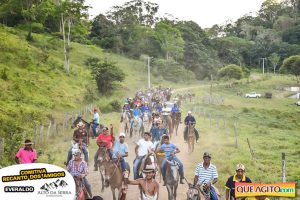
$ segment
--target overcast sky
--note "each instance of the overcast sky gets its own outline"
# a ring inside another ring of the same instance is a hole
[[[172,15],[180,20],[190,20],[194,21],[199,24],[203,28],[210,27],[215,24],[222,24],[229,20],[234,20],[234,21],[245,14],[252,12],[254,15],[258,11],[261,5],[264,0],[149,0],[159,5],[159,15],[161,16],[165,13],[173,14]],[[96,16],[101,13],[105,14],[111,7],[116,5],[120,6],[130,0],[86,0],[86,4],[93,7],[89,12],[92,18]]]

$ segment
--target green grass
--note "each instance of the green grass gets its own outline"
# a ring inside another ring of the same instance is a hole
[[[196,114],[197,126],[201,133],[200,143],[197,147],[194,155],[201,155],[206,150],[211,151],[213,155],[212,162],[217,166],[220,177],[218,186],[224,190],[224,186],[227,179],[234,172],[236,163],[243,163],[246,167],[247,175],[251,178],[253,182],[272,183],[281,181],[281,153],[286,153],[287,181],[298,182],[297,187],[300,188],[300,172],[299,168],[300,162],[300,153],[299,149],[300,137],[299,133],[300,127],[300,108],[294,105],[295,99],[286,98],[287,92],[282,90],[283,86],[296,85],[295,77],[285,76],[269,76],[264,77],[255,73],[250,80],[254,77],[256,80],[249,83],[245,80],[240,81],[238,85],[230,88],[225,85],[220,85],[214,84],[213,91],[213,95],[225,97],[224,105],[210,105],[202,103],[202,97],[209,94],[209,87],[195,89],[191,90],[196,93],[196,102],[190,103],[185,111],[188,109],[196,110]],[[244,93],[255,91],[264,95],[265,92],[273,92],[273,99],[268,99],[263,98],[257,99],[249,99],[235,95],[239,91]],[[235,141],[233,124],[236,119],[238,124],[237,128],[238,136],[238,148],[235,148]],[[217,127],[216,115],[223,116],[220,118],[226,118],[227,124],[226,130],[222,120],[219,121],[219,127]],[[254,158],[252,160],[247,141],[248,138],[254,151]],[[201,156],[197,156],[191,158],[191,162],[194,163],[201,161]],[[209,117],[208,113],[212,113],[212,126],[210,127]],[[190,167],[188,171],[192,172],[194,167]],[[205,110],[206,117],[204,119],[203,112]],[[193,176],[193,173],[188,174]]]

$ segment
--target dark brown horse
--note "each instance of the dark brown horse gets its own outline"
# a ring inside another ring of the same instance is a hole
[[[181,121],[181,113],[179,112],[175,113],[172,113],[171,117],[172,119],[172,128],[173,132],[175,129],[175,133],[177,137],[178,128]]]

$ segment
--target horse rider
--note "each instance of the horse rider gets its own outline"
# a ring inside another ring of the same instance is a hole
[[[93,111],[94,112],[93,117],[92,125],[93,133],[93,138],[97,137],[97,128],[100,124],[100,116],[99,116],[97,108],[94,108]]]
[[[163,186],[165,186],[166,181],[165,177],[167,168],[167,161],[171,161],[173,160],[177,162],[179,167],[180,180],[180,184],[184,184],[183,180],[184,178],[183,164],[182,163],[176,156],[175,154],[180,153],[180,150],[172,143],[170,143],[168,135],[164,135],[163,138],[163,144],[155,151],[158,152],[163,152],[165,153],[165,157],[161,165],[161,171],[163,176],[164,184]]]
[[[108,127],[104,127],[103,130],[104,131],[100,134],[99,135],[97,139],[97,144],[99,148],[106,148],[109,155],[110,159],[112,159],[112,149],[114,141],[113,132],[113,128],[111,124],[111,131],[109,131]],[[97,161],[98,157],[99,149],[98,149],[95,154],[94,157],[94,171],[96,171],[98,170],[97,165]]]
[[[78,144],[79,148],[81,149],[83,154],[84,154],[84,159],[88,164],[88,150],[89,138],[88,133],[85,127],[85,124],[81,121],[79,121],[79,122],[77,125],[78,128],[74,131],[73,136],[73,141]],[[68,152],[68,155],[66,165],[68,165],[68,163],[72,158],[72,151],[73,147],[71,147]]]
[[[73,157],[72,161],[71,159],[67,166],[67,171],[75,178],[81,178],[84,184],[88,194],[90,197],[91,198],[93,197],[91,187],[87,179],[88,172],[88,168],[87,163],[83,160],[81,158],[81,152],[78,148],[77,150],[73,152],[74,159]]]
[[[134,110],[132,111],[133,117],[133,118],[132,118],[131,121],[131,129],[134,121],[134,119],[133,119],[134,118],[137,118],[140,125],[142,125],[141,116],[142,118],[142,111],[140,110],[138,105],[136,105]]]
[[[125,144],[125,133],[121,132],[119,135],[119,140],[117,140],[114,142],[113,149],[112,160],[119,162],[120,162],[121,170],[122,170],[123,178],[126,178],[128,177],[127,168],[126,162],[124,158],[127,157],[128,157],[128,146],[126,142]],[[126,176],[127,174],[127,177]]]
[[[155,126],[151,128],[150,132],[152,136],[152,141],[154,145],[154,148],[155,150],[161,141],[161,137],[164,135],[168,135],[169,133],[168,134],[168,129],[163,126],[162,120],[158,120],[160,121],[157,121],[157,125],[155,128]]]
[[[129,112],[130,115],[130,106],[128,102],[125,102],[122,109],[121,120],[120,121],[122,124],[123,120],[123,113],[125,112]]]
[[[236,169],[236,174],[232,176],[229,177],[225,185],[226,189],[226,200],[236,200],[235,195],[235,183],[238,182],[244,182],[251,183],[252,181],[246,176],[245,175],[245,166],[242,164],[237,164]],[[237,198],[240,200],[244,199],[246,198]]]
[[[186,124],[184,131],[184,140],[186,143],[187,139],[188,129],[188,125],[193,124],[195,125],[196,124],[196,120],[195,119],[193,115],[192,117],[192,112],[190,111],[188,111],[188,117],[187,115],[184,121],[185,126]],[[198,142],[199,136],[199,134],[197,130],[196,129],[195,127],[195,132],[196,142]]]
[[[133,185],[138,185],[141,187],[142,191],[142,195],[141,200],[158,200],[159,198],[159,185],[157,181],[155,179],[155,167],[152,165],[146,165],[145,169],[143,171],[144,175],[145,173],[145,178],[142,178],[134,180],[128,180],[128,184]]]
[[[176,102],[175,104],[174,102],[174,104],[171,110],[171,113],[179,113],[180,111],[179,107]]]
[[[151,139],[151,135],[149,132],[145,132],[144,134],[144,138],[140,139],[137,143],[135,149],[135,151],[136,157],[133,163],[133,167],[134,179],[137,179],[139,176],[138,171],[139,165],[140,167],[141,162],[145,156],[149,153],[153,152],[154,147],[152,142]]]
[[[194,186],[203,184],[203,187],[204,191],[208,189],[210,189],[210,192],[211,200],[218,200],[218,196],[216,190],[212,185],[218,181],[218,174],[217,169],[215,165],[211,164],[211,155],[209,152],[205,152],[203,155],[203,162],[198,164],[196,167],[195,172],[194,182]]]
[[[143,113],[147,112],[150,118],[150,116],[151,110],[148,104],[148,102],[145,102],[143,106],[142,106],[140,110],[143,112],[141,113]]]
[[[157,103],[156,106],[156,111],[159,113],[163,112],[162,111],[162,104],[161,103]]]
[[[15,158],[15,162],[18,164],[35,163],[37,159],[37,155],[36,150],[32,148],[33,143],[28,139],[26,139],[24,145],[24,147],[20,148],[18,152],[16,154]]]

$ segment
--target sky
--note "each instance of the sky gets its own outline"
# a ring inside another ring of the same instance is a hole
[[[148,1],[159,4],[159,10],[158,14],[162,16],[167,13],[172,15],[180,20],[191,20],[195,22],[203,28],[208,28],[216,24],[223,24],[230,20],[234,21],[239,18],[246,14],[251,12],[255,15],[264,0],[148,0]],[[90,17],[92,18],[96,16],[101,13],[104,14],[109,11],[111,7],[116,5],[121,6],[126,2],[131,0],[86,0],[86,4],[94,7],[89,10]]]

